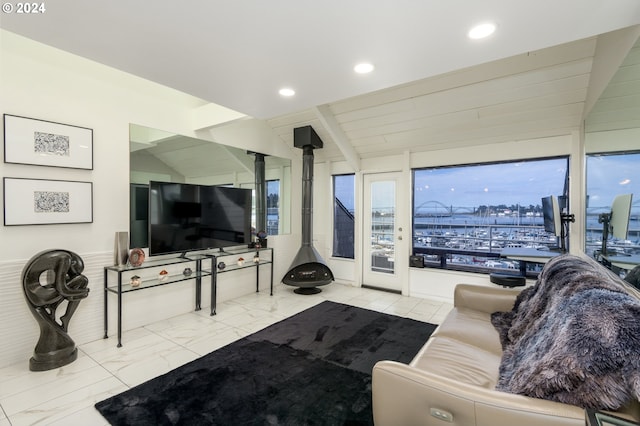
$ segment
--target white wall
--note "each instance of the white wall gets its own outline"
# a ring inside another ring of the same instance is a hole
[[[174,133],[195,136],[192,126],[192,112],[205,104],[202,100],[32,41],[2,30],[0,34],[0,55],[2,59],[2,72],[0,76],[0,111],[4,113],[86,127],[93,129],[94,170],[80,170],[0,163],[0,176],[7,177],[87,181],[93,183],[93,223],[81,224],[0,227],[0,333],[2,340],[0,347],[0,367],[23,361],[26,369],[40,332],[26,305],[23,294],[20,275],[26,262],[39,251],[54,248],[64,248],[78,253],[85,261],[85,274],[89,279],[90,296],[82,301],[71,322],[70,335],[77,344],[103,338],[103,267],[112,264],[115,231],[128,231],[129,221],[129,124],[134,123]],[[194,310],[193,283],[187,283],[136,292],[125,296],[125,329],[160,319]],[[268,139],[259,137],[262,128],[258,125],[247,124],[242,128],[245,138],[237,146],[283,157],[290,155],[290,151]],[[233,289],[225,287],[225,279],[221,279],[220,298],[238,296],[237,291],[254,292],[253,276],[240,275],[233,280],[247,283]],[[280,240],[286,247],[296,244],[295,235],[269,238],[269,244],[277,250]],[[277,283],[289,263],[278,255],[275,260],[275,280]],[[220,142],[232,145],[236,142],[232,133],[227,133]],[[203,307],[209,306],[208,285],[204,285]],[[115,297],[111,297],[110,306],[115,308]]]

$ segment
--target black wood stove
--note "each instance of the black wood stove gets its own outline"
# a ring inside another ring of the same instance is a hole
[[[331,283],[334,279],[333,274],[313,245],[312,240],[313,183],[314,149],[323,148],[323,142],[310,125],[294,129],[294,146],[303,150],[302,191],[302,244],[290,267],[281,281],[285,284],[298,287],[294,292],[301,294],[313,294],[318,293],[322,290],[316,287]]]

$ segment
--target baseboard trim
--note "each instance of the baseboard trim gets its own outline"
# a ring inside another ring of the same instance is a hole
[[[389,293],[398,294],[402,294],[400,290],[395,290],[378,287],[369,285],[362,284],[362,288],[372,289],[373,290],[381,291]]]

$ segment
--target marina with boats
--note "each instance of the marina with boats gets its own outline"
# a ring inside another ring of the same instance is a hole
[[[560,242],[557,236],[545,231],[543,215],[539,206],[526,210],[517,206],[513,208],[459,208],[451,207],[437,214],[430,212],[419,213],[414,216],[413,231],[413,253],[425,257],[425,263],[447,264],[461,266],[465,265],[493,270],[511,270],[519,268],[519,262],[499,257],[504,248],[525,248],[547,250],[557,250]],[[373,264],[381,270],[393,271],[394,253],[393,224],[395,219],[393,211],[376,211],[372,219],[372,233],[371,237]],[[607,243],[607,251],[622,255],[640,255],[640,209],[634,206],[629,224],[628,238],[624,240],[609,239]],[[593,255],[602,246],[602,225],[597,221],[601,208],[592,208],[587,213],[586,254]]]

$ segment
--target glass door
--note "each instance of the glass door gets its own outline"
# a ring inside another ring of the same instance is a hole
[[[364,209],[363,232],[364,238],[363,263],[363,285],[396,291],[402,291],[400,268],[401,263],[397,260],[403,258],[404,244],[402,244],[402,213],[398,208],[400,172],[364,175]]]

